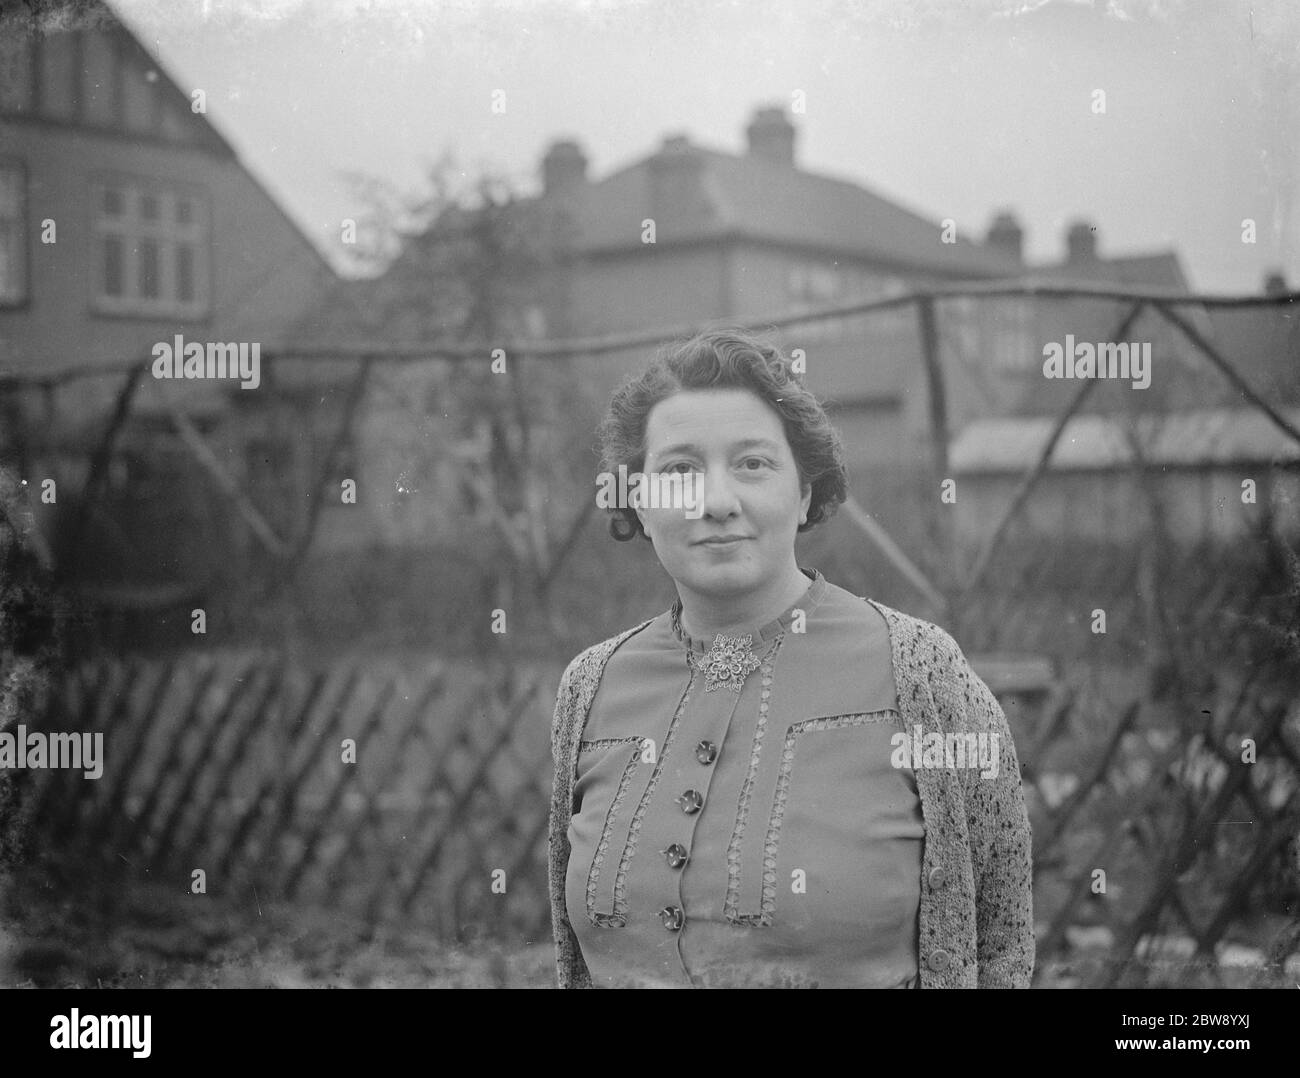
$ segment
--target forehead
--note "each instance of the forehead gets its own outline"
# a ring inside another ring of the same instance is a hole
[[[685,390],[661,401],[652,408],[647,419],[645,448],[652,454],[676,445],[686,444],[701,448],[720,448],[743,441],[760,440],[771,442],[775,448],[789,450],[781,419],[775,410],[755,394],[745,389]]]

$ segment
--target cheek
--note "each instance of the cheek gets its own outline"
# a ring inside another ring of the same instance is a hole
[[[660,508],[645,511],[645,517],[650,529],[654,534],[665,537],[671,537],[682,533],[685,529],[687,523],[681,511]]]
[[[792,520],[797,524],[799,518],[803,512],[801,491],[797,487],[792,490],[788,489],[782,490],[780,494],[773,498],[766,515],[773,521],[779,521],[784,524]]]

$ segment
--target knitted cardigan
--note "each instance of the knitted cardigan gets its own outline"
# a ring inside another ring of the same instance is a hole
[[[982,778],[976,768],[913,767],[926,828],[920,888],[918,960],[921,988],[1029,987],[1035,958],[1032,912],[1031,836],[1017,757],[1003,710],[984,682],[975,674],[955,640],[941,627],[868,599],[887,619],[900,716],[909,737],[917,724],[928,733],[996,731],[1001,750],[996,778]],[[648,621],[584,650],[565,669],[559,687],[552,729],[552,749],[555,771],[549,826],[549,886],[559,988],[591,987],[591,980],[567,914],[565,894],[570,845],[568,839],[578,752],[589,710],[607,660],[625,639],[649,625]]]

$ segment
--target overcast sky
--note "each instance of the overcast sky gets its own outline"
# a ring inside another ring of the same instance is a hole
[[[366,171],[415,189],[427,164],[448,149],[467,170],[488,164],[535,186],[540,155],[555,137],[577,137],[597,179],[655,150],[665,134],[682,132],[704,145],[739,152],[753,107],[806,95],[796,152],[801,167],[858,182],[933,219],[952,217],[967,237],[981,239],[995,211],[1011,206],[1022,220],[1030,260],[1061,257],[1065,224],[1079,216],[1094,221],[1102,255],[1177,249],[1194,289],[1257,292],[1266,269],[1283,268],[1293,288],[1300,280],[1300,4],[1293,0],[970,0],[649,0],[435,3],[430,0],[109,0],[183,87],[206,90],[210,118],[323,251],[337,251],[341,220],[359,213],[342,175]],[[1257,221],[1257,244],[1242,243],[1244,218]],[[494,90],[505,90],[506,113],[491,111]],[[1094,112],[1095,89],[1105,91],[1105,114]]]

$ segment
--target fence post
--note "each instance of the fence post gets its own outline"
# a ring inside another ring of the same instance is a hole
[[[937,474],[941,479],[948,474],[948,416],[945,386],[941,364],[938,353],[938,337],[934,309],[935,301],[932,296],[924,295],[917,299],[918,325],[929,391],[929,413],[932,443],[933,463]]]
[[[935,313],[935,298],[923,293],[916,298],[918,329],[928,389],[929,421],[934,484],[941,484],[949,476],[949,438],[946,390],[939,353],[939,341]],[[953,507],[929,500],[935,540],[948,566],[948,571],[939,582],[944,601],[943,605],[950,617],[957,614],[955,600],[960,581],[960,572],[957,565],[955,545],[957,530],[950,511]],[[931,487],[930,498],[938,497],[937,491]]]
[[[70,531],[63,536],[57,559],[61,564],[76,564],[74,560],[84,548],[85,533],[90,521],[95,502],[99,496],[123,428],[129,416],[132,403],[148,365],[148,360],[141,360],[131,366],[118,393],[113,411],[100,443],[90,461],[88,476],[82,489],[80,502]]]

